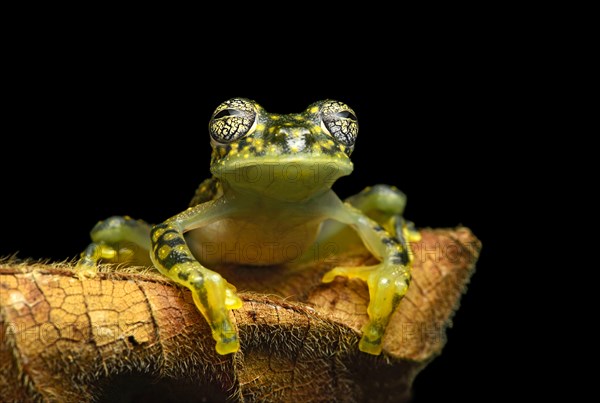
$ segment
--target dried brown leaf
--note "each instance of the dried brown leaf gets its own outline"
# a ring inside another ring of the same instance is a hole
[[[242,350],[234,355],[221,356],[216,354],[208,326],[196,309],[188,291],[175,285],[155,272],[134,270],[102,272],[96,278],[79,281],[68,264],[17,263],[14,259],[0,263],[0,388],[2,401],[88,401],[126,394],[141,400],[218,401],[229,398],[235,401],[404,401],[409,398],[412,381],[419,371],[442,350],[445,340],[445,330],[472,273],[481,245],[466,227],[453,230],[422,230],[422,240],[413,246],[415,260],[412,285],[391,320],[384,341],[384,353],[378,358],[358,351],[360,329],[367,319],[368,291],[363,281],[338,279],[330,284],[321,284],[320,277],[334,265],[360,264],[374,259],[362,250],[352,251],[335,261],[313,262],[296,271],[285,267],[269,268],[224,267],[219,270],[229,282],[236,285],[244,302],[243,307],[232,312],[240,334]]]

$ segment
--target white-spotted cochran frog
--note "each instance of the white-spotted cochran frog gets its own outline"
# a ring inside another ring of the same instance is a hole
[[[368,308],[369,321],[364,327],[359,347],[361,351],[375,355],[381,354],[384,332],[391,316],[409,286],[411,267],[410,240],[419,236],[401,217],[405,203],[405,196],[395,188],[383,185],[371,187],[342,202],[330,187],[340,177],[350,174],[353,168],[350,158],[358,131],[357,117],[350,107],[339,101],[327,100],[312,104],[303,113],[282,115],[268,113],[254,101],[236,97],[218,105],[208,125],[212,147],[211,178],[201,184],[187,210],[155,226],[127,217],[112,217],[97,224],[91,232],[92,242],[81,255],[76,269],[80,278],[94,276],[100,260],[112,262],[132,261],[148,265],[148,255],[156,268],[171,280],[188,288],[197,307],[210,325],[218,354],[238,352],[240,342],[228,311],[242,306],[235,288],[209,267],[224,263],[247,265],[275,265],[288,263],[290,246],[308,252],[316,242],[340,239],[348,225],[358,234],[366,247],[381,263],[372,266],[337,267],[325,274],[322,281],[330,282],[337,276],[362,279],[367,283],[370,297]]]

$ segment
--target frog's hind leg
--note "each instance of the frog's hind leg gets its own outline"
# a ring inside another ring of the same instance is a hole
[[[369,217],[382,225],[391,233],[392,228],[390,220],[394,217],[397,217],[402,215],[406,206],[406,195],[394,186],[379,184],[364,189],[359,193],[348,198],[344,201],[365,213]]]
[[[420,240],[420,234],[415,228],[413,223],[404,219],[402,215],[406,206],[406,195],[394,186],[379,184],[374,186],[365,188],[363,191],[346,199],[345,201],[360,210],[373,220],[377,222],[402,245],[405,250],[409,250],[407,246],[407,242],[416,242]]]
[[[80,278],[89,277],[95,277],[99,260],[115,263],[124,263],[148,266],[152,265],[149,255],[151,226],[141,220],[134,220],[127,216],[113,216],[96,224],[90,233],[92,241],[85,250],[81,253],[80,258],[75,268],[76,273]]]
[[[404,221],[402,217],[406,204],[407,199],[404,193],[393,186],[379,184],[373,186],[367,187],[357,194],[349,197],[343,201],[362,212],[383,227],[390,235],[396,235],[398,230],[405,226],[409,231],[409,241],[414,241],[418,240],[418,233],[411,222]],[[362,241],[356,232],[351,228],[346,225],[336,221],[332,220],[325,222],[320,232],[318,243],[321,245],[329,245],[329,250],[333,244],[340,250],[346,250],[352,248],[356,248]],[[403,237],[395,237],[400,241]]]

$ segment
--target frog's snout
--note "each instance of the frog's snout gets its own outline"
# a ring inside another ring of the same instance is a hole
[[[291,127],[279,126],[281,127],[276,127],[274,131],[276,136],[295,137],[305,137],[310,136],[310,129],[303,127]]]
[[[308,140],[311,135],[310,129],[303,127],[289,127],[281,126],[274,129],[274,134],[277,139],[279,137],[284,139],[289,149],[295,152],[304,150],[307,146]]]

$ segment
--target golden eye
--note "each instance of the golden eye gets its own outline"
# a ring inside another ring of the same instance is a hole
[[[330,135],[339,142],[351,148],[355,143],[358,132],[358,122],[354,111],[344,103],[338,101],[328,100],[322,103],[321,108],[321,116],[322,124]]]
[[[255,126],[257,117],[257,112],[254,102],[241,98],[233,98],[219,105],[214,112],[209,124],[209,131],[212,139],[219,143],[229,143],[239,139],[249,134]]]

